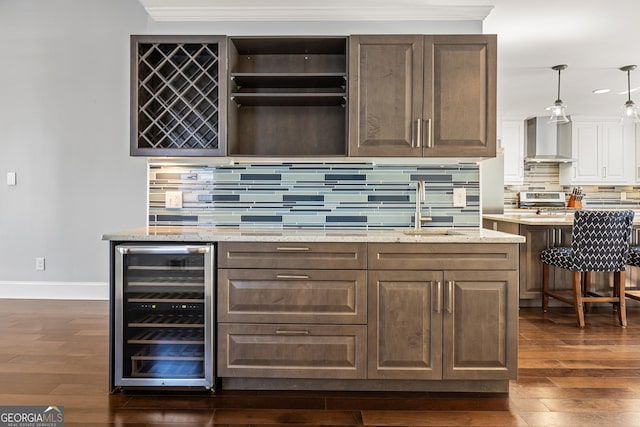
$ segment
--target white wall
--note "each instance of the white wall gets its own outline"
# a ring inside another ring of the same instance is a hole
[[[0,0],[0,297],[87,298],[105,298],[108,275],[108,244],[100,239],[102,233],[146,225],[146,159],[129,157],[129,35],[151,33],[201,33],[239,35],[335,34],[368,33],[480,33],[480,22],[359,22],[183,23],[153,22],[137,0]],[[6,186],[6,175],[8,171],[17,172],[17,186]],[[46,271],[35,271],[35,257],[46,257]]]

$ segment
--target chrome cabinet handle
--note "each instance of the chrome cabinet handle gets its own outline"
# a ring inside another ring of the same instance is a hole
[[[432,133],[432,119],[427,119],[427,148],[433,148]]]
[[[453,310],[453,297],[454,299],[453,291],[453,287],[454,281],[447,281],[448,292],[447,293],[447,307],[446,309],[447,313],[451,314]]]
[[[414,123],[414,128],[415,132],[414,135],[415,147],[420,149],[421,145],[422,133],[422,120],[420,119],[416,119]]]
[[[442,305],[442,284],[440,281],[436,281],[436,294],[437,292],[436,299],[436,313],[441,313]]]
[[[292,275],[278,274],[277,273],[276,278],[281,279],[308,279],[311,277],[307,275]]]
[[[307,247],[277,247],[276,250],[279,251],[308,251],[311,249]]]
[[[309,331],[307,330],[289,330],[277,329],[275,333],[278,335],[309,335]]]

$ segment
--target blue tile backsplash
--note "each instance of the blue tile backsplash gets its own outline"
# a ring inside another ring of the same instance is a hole
[[[430,207],[433,221],[424,225],[430,227],[480,227],[479,166],[475,163],[455,163],[440,165],[378,165],[371,163],[340,163],[336,162],[294,163],[254,163],[210,166],[149,164],[149,225],[181,225],[297,227],[389,228],[412,226],[415,209],[415,180],[426,180],[426,200],[424,212]],[[181,191],[183,196],[183,208],[165,208],[165,191]],[[453,207],[453,188],[466,188],[466,208]]]

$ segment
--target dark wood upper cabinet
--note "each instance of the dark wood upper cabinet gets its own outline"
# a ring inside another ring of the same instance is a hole
[[[495,157],[496,141],[496,35],[384,35],[301,37],[249,37],[158,35],[131,36],[131,156],[286,156]]]
[[[140,156],[222,156],[226,154],[225,143],[226,117],[226,36],[179,36],[139,35],[131,37],[131,119],[130,154]]]
[[[496,140],[496,35],[443,35],[439,36],[383,35],[350,36],[350,116],[349,155],[354,156],[384,156],[495,157]]]
[[[346,156],[347,102],[347,37],[230,37],[229,42],[229,155],[294,156]]]

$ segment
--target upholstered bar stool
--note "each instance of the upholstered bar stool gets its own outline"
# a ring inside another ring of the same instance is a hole
[[[554,247],[542,251],[541,258],[543,265],[543,311],[547,312],[549,296],[574,306],[579,327],[584,328],[584,303],[605,302],[612,303],[618,310],[619,321],[622,327],[626,326],[626,316],[624,282],[624,273],[627,263],[634,211],[584,211],[580,210],[575,213],[572,231],[572,243],[570,247]],[[550,265],[572,271],[572,287],[568,290],[549,290],[549,269]],[[611,295],[602,295],[591,291],[591,272],[612,272],[614,276],[614,286]]]
[[[631,246],[629,252],[627,264],[630,266],[640,267],[640,246]],[[640,301],[640,289],[625,289],[625,296],[632,299]]]

